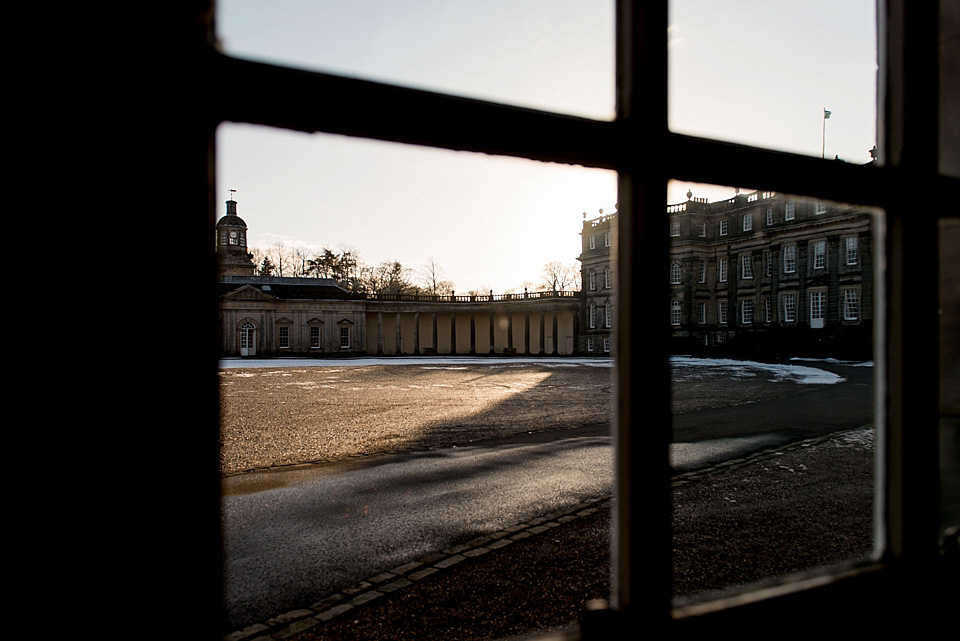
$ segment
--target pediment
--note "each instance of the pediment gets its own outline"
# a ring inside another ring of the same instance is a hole
[[[264,301],[265,302],[270,302],[278,300],[274,296],[267,294],[259,289],[250,285],[243,285],[237,289],[221,296],[222,300]]]

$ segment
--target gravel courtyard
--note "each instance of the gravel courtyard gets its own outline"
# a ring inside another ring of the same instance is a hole
[[[556,430],[611,422],[612,372],[610,366],[493,361],[489,364],[390,364],[231,368],[221,369],[221,472],[227,475],[271,467],[335,460],[358,455],[449,446],[526,432]],[[866,556],[871,546],[872,431],[867,429],[792,448],[778,454],[674,481],[674,595],[682,600],[702,598],[711,591]],[[563,629],[575,620],[585,601],[609,592],[609,515],[603,511],[556,529],[551,536],[535,537],[407,588],[364,608],[295,636],[299,641],[404,638],[460,640],[488,639],[551,629]],[[673,367],[673,410],[679,413],[801,394],[816,387],[777,370],[735,365],[706,368],[686,365]]]
[[[221,473],[226,474],[301,463],[336,460],[356,455],[447,446],[526,432],[554,430],[611,422],[612,372],[610,367],[558,363],[524,364],[495,361],[488,365],[394,365],[252,368],[233,368],[220,370],[221,410]],[[674,411],[681,412],[732,405],[803,392],[811,389],[764,371],[752,372],[748,379],[733,377],[728,372],[674,369]]]

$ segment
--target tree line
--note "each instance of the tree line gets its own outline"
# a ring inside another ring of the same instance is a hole
[[[404,266],[398,261],[383,261],[375,265],[364,262],[356,250],[342,247],[338,249],[325,247],[313,255],[303,247],[288,248],[280,242],[266,249],[250,247],[250,255],[254,265],[254,275],[261,276],[316,278],[332,279],[347,291],[394,295],[407,294],[432,295],[449,295],[454,293],[455,284],[446,278],[442,267],[434,258],[429,258],[417,269]],[[525,281],[520,287],[527,291],[575,291],[580,289],[581,283],[579,266],[574,262],[550,261],[541,269],[541,280],[536,282]],[[462,292],[467,295],[482,295],[492,293],[489,287]],[[515,288],[502,293],[516,293]]]

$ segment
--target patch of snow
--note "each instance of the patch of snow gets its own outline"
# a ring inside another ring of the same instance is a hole
[[[690,368],[737,377],[755,376],[760,371],[767,372],[777,381],[787,381],[799,384],[833,384],[844,382],[845,378],[834,373],[812,367],[800,365],[776,364],[726,359],[681,357],[671,357],[670,362],[673,368]]]

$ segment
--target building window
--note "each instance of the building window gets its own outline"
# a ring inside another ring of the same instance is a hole
[[[773,209],[771,208],[767,208],[766,211],[766,225],[768,226],[772,226],[774,221],[773,220]]]
[[[763,254],[764,270],[766,278],[772,276],[772,254],[770,250],[764,250]]]
[[[796,245],[788,245],[783,248],[783,270],[785,274],[796,273],[797,249]]]
[[[717,332],[716,336],[716,340],[717,344],[724,343],[726,339],[726,333],[724,332]]]
[[[814,290],[809,292],[810,304],[810,324],[811,328],[819,329],[824,327],[824,323],[826,302],[826,292],[822,290]]]
[[[604,337],[603,340],[603,349],[604,353],[609,353],[610,351],[610,338],[608,337]]]
[[[609,304],[606,304],[604,310],[604,327],[608,328],[612,327],[612,311],[613,307]]]
[[[672,261],[670,269],[670,284],[681,284],[681,265],[680,261]]]
[[[843,290],[843,320],[848,321],[858,321],[860,317],[859,308],[859,291],[855,288],[847,288]]]
[[[671,300],[671,309],[670,311],[671,325],[678,326],[681,324],[682,316],[682,304],[681,299],[675,298]]]
[[[817,201],[815,207],[815,215],[819,215],[827,213],[827,205],[823,202]]]
[[[612,287],[612,271],[609,267],[605,269],[604,276],[604,288],[609,289]]]
[[[588,239],[588,245],[590,250],[594,250],[596,248],[596,244],[595,235],[590,235]]]
[[[741,274],[743,279],[753,279],[752,266],[752,255],[748,253],[741,255]]]
[[[698,267],[698,283],[705,283],[706,267],[706,261],[700,259]]]
[[[782,315],[781,313],[782,322],[787,323],[796,323],[797,305],[797,294],[793,292],[782,294]]]
[[[728,222],[725,218],[719,221],[719,236],[726,236],[728,233]]]
[[[604,233],[604,246],[606,247],[610,247],[611,245],[611,235],[609,231]]]
[[[743,217],[743,221],[742,225],[743,231],[751,231],[753,226],[753,218],[752,214],[745,214]]]
[[[349,349],[351,346],[350,331],[350,327],[340,327],[340,349]]]
[[[845,261],[847,266],[854,266],[858,264],[858,238],[855,236],[850,236],[845,238]]]
[[[594,291],[596,288],[596,270],[590,270],[588,277],[588,282],[589,290]]]
[[[763,305],[764,323],[770,323],[772,319],[771,318],[771,305],[769,296],[764,296],[762,301]]]
[[[745,300],[741,302],[741,325],[752,325],[754,318],[754,300]]]
[[[596,328],[596,305],[591,303],[589,310],[589,317],[588,322],[589,328]]]
[[[718,266],[718,282],[726,282],[727,280],[728,267],[727,258],[722,257],[718,259],[717,268]]]
[[[795,201],[789,201],[785,203],[784,220],[791,221],[795,219],[795,213],[796,205]]]
[[[718,323],[722,325],[727,325],[727,301],[722,300],[718,302]]]
[[[285,326],[281,326],[278,328],[279,332],[279,349],[288,349],[290,345],[289,344],[289,327]]]
[[[320,330],[319,326],[312,326],[309,328],[310,334],[310,345],[311,349],[318,349],[320,346]]]
[[[814,242],[813,253],[813,269],[826,269],[826,240],[819,240]]]
[[[698,320],[698,324],[702,325],[706,324],[706,302],[698,302],[697,305]]]
[[[587,339],[587,343],[586,348],[588,352],[593,352],[594,350],[594,338],[592,337],[588,337]]]
[[[704,222],[699,222],[698,225],[698,231],[699,237],[706,237],[706,223]]]
[[[680,223],[676,221],[670,223],[670,237],[680,237]]]

